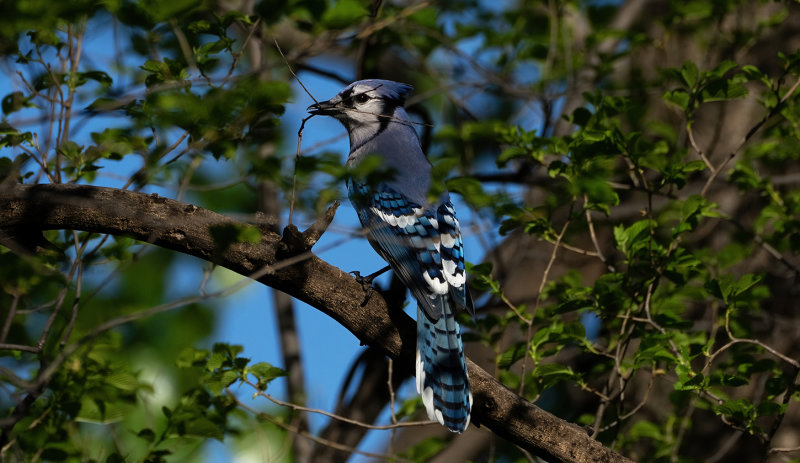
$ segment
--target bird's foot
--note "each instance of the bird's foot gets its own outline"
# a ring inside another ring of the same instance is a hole
[[[366,276],[362,276],[359,271],[354,271],[348,272],[354,276],[357,282],[362,285],[362,287],[365,292],[365,298],[364,303],[366,304],[375,289],[372,284],[375,278],[389,270],[391,267],[387,266],[379,271],[373,273]]]

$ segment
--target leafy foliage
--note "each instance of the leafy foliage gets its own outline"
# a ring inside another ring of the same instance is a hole
[[[337,154],[313,149],[295,161],[294,140],[283,140],[281,122],[291,95],[286,65],[330,78],[317,54],[352,60],[359,75],[409,81],[418,89],[408,108],[416,121],[437,181],[471,208],[476,228],[463,227],[468,239],[478,234],[491,252],[467,267],[480,316],[461,318],[465,339],[485,350],[489,369],[510,389],[560,416],[585,426],[594,438],[639,462],[778,460],[798,453],[782,445],[798,434],[797,280],[800,276],[800,197],[797,174],[800,158],[800,60],[796,30],[800,11],[794,2],[658,1],[638,10],[635,2],[475,2],[260,1],[253,8],[194,0],[100,2],[9,1],[0,8],[0,45],[10,87],[0,100],[0,182],[92,184],[151,191],[160,187],[193,203],[225,213],[252,214],[264,208],[263,191],[270,190],[285,208],[296,177],[298,210],[311,216],[341,196],[342,181],[352,175],[376,182],[390,175],[375,158],[350,171]],[[273,449],[290,433],[308,432],[283,410],[251,411],[236,394],[243,389],[259,398],[288,372],[268,362],[241,357],[242,347],[225,343],[202,348],[215,320],[216,294],[205,289],[210,271],[191,295],[176,299],[167,284],[177,263],[174,254],[126,238],[67,231],[46,231],[47,246],[32,249],[16,229],[8,242],[0,223],[0,376],[3,382],[0,458],[6,461],[184,461],[201,459],[206,439],[249,444],[249,429],[261,429]],[[240,242],[258,243],[265,232],[263,216],[248,227],[222,226],[209,231],[220,251]],[[424,462],[459,441],[426,436],[394,456]],[[518,449],[496,442],[479,453],[502,461],[523,458]],[[416,398],[403,401],[394,418],[413,419],[420,410]],[[731,442],[730,446],[710,449],[707,442]]]

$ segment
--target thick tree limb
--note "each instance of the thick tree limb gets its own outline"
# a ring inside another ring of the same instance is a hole
[[[365,301],[365,290],[352,276],[309,253],[297,257],[277,234],[265,230],[260,244],[236,243],[221,251],[209,230],[214,227],[246,224],[202,208],[158,196],[115,189],[65,184],[5,185],[0,191],[0,238],[38,236],[43,230],[68,229],[127,236],[165,248],[202,258],[244,275],[251,275],[262,270],[268,270],[258,281],[303,301],[332,317],[350,331],[365,344],[378,347],[400,362],[410,365],[414,358],[416,329],[414,321],[402,311],[390,310],[385,300],[376,292]],[[584,430],[540,409],[503,386],[489,374],[468,360],[469,373],[475,401],[472,422],[488,428],[496,434],[549,461],[568,462],[630,462],[589,437]]]

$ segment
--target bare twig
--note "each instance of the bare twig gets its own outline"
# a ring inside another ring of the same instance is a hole
[[[256,395],[263,397],[278,405],[290,408],[294,410],[310,413],[317,413],[339,421],[345,422],[349,424],[373,430],[391,430],[403,427],[416,427],[437,424],[435,421],[399,422],[388,425],[374,425],[357,421],[322,410],[302,406],[281,400],[274,397],[259,390],[257,385],[248,380],[242,380],[247,384],[253,387],[257,390]]]
[[[288,221],[289,225],[293,223],[293,216],[296,192],[297,174],[297,167],[301,154],[301,150],[302,136],[305,124],[310,118],[315,116],[312,114],[302,120],[297,136],[297,146],[294,170],[293,169],[292,186],[290,197],[290,205]]]
[[[14,291],[12,295],[12,300],[4,323],[2,329],[0,333],[0,343],[5,343],[15,316],[17,309],[20,297],[20,293],[18,291]]]
[[[397,461],[402,462],[411,463],[413,462],[395,455],[388,455],[362,451],[358,449],[337,443],[311,434],[307,431],[286,424],[272,417],[268,414],[260,412],[245,404],[234,394],[228,389],[226,389],[230,397],[243,409],[248,411],[259,418],[266,420],[279,427],[291,433],[308,438],[322,445],[328,446],[342,451],[393,462]]]
[[[357,34],[356,38],[362,40],[380,30],[390,26],[396,22],[414,14],[415,13],[433,4],[433,0],[426,0],[417,4],[406,7],[395,15],[373,23],[371,23],[363,29]]]
[[[555,261],[560,244],[570,224],[569,218],[565,222],[556,240],[547,265],[543,273],[541,281],[539,285],[537,297],[531,317],[531,323],[527,325],[526,350],[529,348],[533,335],[533,321],[540,306],[544,289],[549,277],[549,274]],[[519,394],[524,391],[526,365],[529,355],[526,354],[523,358],[523,362],[521,366]]]
[[[273,41],[275,44],[276,48],[283,59],[289,71],[295,79],[301,86],[306,93],[315,103],[319,103],[305,86],[296,74],[292,68],[288,60],[282,50],[274,36]]]
[[[758,131],[767,121],[780,111],[785,103],[800,85],[800,77],[795,82],[773,108],[768,113],[750,129],[736,148],[721,162],[719,166],[712,168],[710,176],[706,182],[700,194],[702,196],[706,195],[711,185],[722,170],[736,155],[741,149]]]

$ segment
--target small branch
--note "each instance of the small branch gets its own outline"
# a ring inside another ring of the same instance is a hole
[[[616,271],[613,265],[610,265],[607,260],[603,254],[598,241],[596,234],[595,229],[591,215],[591,211],[587,208],[584,209],[590,235],[591,240],[595,248],[597,257],[605,264],[609,271],[614,272]],[[584,194],[584,207],[588,202],[588,196]]]
[[[296,194],[297,172],[297,167],[301,154],[301,146],[304,127],[307,121],[315,115],[313,114],[303,119],[297,134],[297,144],[295,162],[292,179],[292,187],[290,195],[290,199],[288,223],[291,225],[293,222],[293,216]]]
[[[712,168],[710,177],[706,182],[701,192],[701,196],[705,197],[711,185],[722,170],[736,155],[741,149],[765,123],[780,111],[785,103],[800,85],[800,77],[795,82],[774,107],[758,122],[749,130],[740,143],[721,163],[718,167]]]
[[[432,0],[427,0],[405,8],[395,15],[373,23],[371,23],[357,34],[356,38],[362,40],[380,30],[390,26],[396,22],[405,18],[429,6],[434,3]]]
[[[715,172],[715,168],[703,151],[696,142],[693,131],[691,121],[686,126],[687,135],[691,145],[695,151],[711,172]]]
[[[781,453],[787,453],[800,452],[800,446],[796,446],[798,447],[774,447],[769,449],[768,454]]]
[[[15,291],[12,296],[12,300],[6,319],[0,332],[0,343],[5,343],[16,313],[20,297],[19,292]]]
[[[393,462],[413,463],[413,462],[395,455],[388,455],[362,451],[358,449],[340,444],[336,442],[312,435],[309,432],[284,423],[263,412],[259,412],[245,404],[234,394],[230,390],[226,388],[226,392],[237,404],[241,408],[251,413],[257,417],[268,421],[292,434],[301,436],[323,445],[342,451],[350,453]]]
[[[555,261],[559,247],[570,223],[569,218],[564,224],[560,232],[557,237],[554,247],[547,265],[543,273],[541,281],[539,286],[536,300],[530,322],[527,327],[526,346],[526,352],[530,345],[533,335],[532,329],[536,314],[540,306],[542,298],[542,293],[549,278],[549,274]],[[528,355],[524,355],[521,367],[519,393],[521,394],[524,389],[525,383],[525,374]],[[570,216],[573,213],[570,207]]]
[[[255,32],[260,24],[261,18],[259,17],[254,22],[239,52],[233,54],[233,60],[230,67],[228,72],[221,82],[220,86],[224,86],[231,77],[239,61],[247,48],[253,37]]]
[[[435,421],[400,422],[389,425],[374,425],[354,420],[318,409],[310,408],[287,402],[277,399],[270,395],[259,391],[256,394],[265,398],[278,405],[290,408],[294,410],[310,413],[317,413],[342,422],[372,430],[392,430],[403,427],[416,427],[437,424]],[[248,380],[243,381],[257,389],[256,385]]]
[[[169,22],[179,45],[182,54],[190,70],[195,71],[199,69],[195,61],[192,50],[185,35],[178,25],[176,18],[171,18]]]
[[[34,353],[41,353],[41,348],[34,346],[23,345],[2,343],[0,346],[0,350],[15,350]]]
[[[311,249],[322,236],[332,222],[337,210],[340,205],[340,201],[336,201],[326,210],[325,214],[321,216],[307,229],[302,234],[306,246]]]

